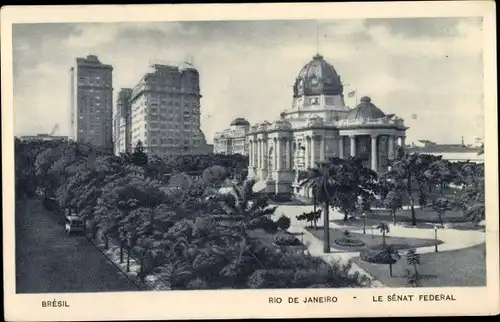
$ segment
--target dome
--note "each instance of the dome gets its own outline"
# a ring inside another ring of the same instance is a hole
[[[366,119],[364,118],[373,119],[383,118],[387,115],[372,103],[370,98],[365,96],[366,97],[362,97],[358,106],[350,111],[347,117],[349,119]]]
[[[248,121],[246,119],[242,118],[236,118],[231,122],[230,126],[248,126],[250,125]]]
[[[328,95],[341,95],[343,91],[343,87],[341,83],[340,77],[335,70],[333,66],[326,62],[321,55],[316,54],[311,61],[302,68],[295,82],[294,89],[294,97],[305,95],[319,95],[323,94]]]

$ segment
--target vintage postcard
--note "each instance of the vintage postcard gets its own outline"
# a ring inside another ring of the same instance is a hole
[[[495,7],[492,1],[421,2],[82,6],[3,7],[1,12],[3,221],[5,317],[6,321],[148,320],[258,318],[490,315],[499,313],[499,249],[496,24]]]

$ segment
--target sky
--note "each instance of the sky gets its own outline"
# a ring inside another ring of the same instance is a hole
[[[446,143],[460,143],[462,135],[466,143],[471,143],[475,137],[483,137],[483,39],[481,18],[424,18],[333,20],[206,21],[201,22],[89,23],[21,24],[13,26],[14,124],[15,135],[30,135],[50,132],[57,123],[59,127],[55,135],[69,135],[69,70],[77,58],[96,54],[103,63],[113,65],[113,84],[115,96],[121,87],[134,87],[143,75],[148,72],[150,59],[179,62],[190,56],[200,74],[201,100],[201,126],[210,144],[215,132],[225,129],[234,118],[244,117],[252,124],[278,119],[281,111],[291,107],[294,81],[302,67],[319,51],[326,61],[333,65],[345,85],[344,94],[355,89],[359,97],[369,96],[374,104],[387,113],[393,113],[404,119],[408,128],[406,143],[422,139]],[[346,105],[355,106],[355,99],[346,96]]]

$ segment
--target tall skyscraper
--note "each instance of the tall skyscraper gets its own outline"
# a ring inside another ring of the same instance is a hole
[[[132,89],[128,88],[122,88],[119,92],[117,97],[116,106],[116,112],[114,118],[114,134],[115,154],[119,155],[121,153],[131,152],[131,142],[130,144],[131,136],[130,126],[131,124],[131,100]]]
[[[96,55],[89,55],[85,58],[76,58],[76,65],[70,69],[71,79],[71,139],[111,149],[113,148],[112,107],[112,66],[101,63]]]
[[[176,66],[161,64],[152,64],[152,72],[146,74],[134,88],[131,97],[131,146],[132,150],[140,140],[147,153],[155,154],[159,156],[189,154],[212,153],[211,149],[206,143],[205,136],[200,128],[200,99],[199,72],[193,67],[181,68]]]

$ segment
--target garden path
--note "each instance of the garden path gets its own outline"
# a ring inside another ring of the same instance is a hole
[[[276,218],[283,214],[291,219],[291,224],[289,230],[290,233],[299,234],[303,233],[302,237],[298,236],[306,247],[311,255],[313,256],[322,258],[325,262],[330,263],[337,261],[346,264],[350,259],[359,256],[356,252],[352,253],[344,252],[331,248],[331,253],[323,253],[323,243],[306,230],[304,228],[308,225],[303,222],[297,220],[296,216],[304,212],[313,211],[313,206],[280,205],[275,212]],[[350,272],[351,273],[357,272],[361,275],[364,275],[371,279],[373,287],[384,287],[384,285],[378,281],[373,279],[373,277],[357,265],[353,263]]]
[[[320,257],[327,262],[338,260],[345,262],[355,257],[359,257],[359,252],[347,252],[331,247],[331,253],[323,254],[323,243],[306,230],[307,223],[296,220],[296,216],[305,212],[313,211],[313,206],[293,205],[279,205],[274,215],[278,217],[283,214],[291,219],[291,225],[289,231],[298,234],[303,233],[303,242],[308,248],[311,255]],[[486,238],[485,232],[472,230],[459,230],[448,228],[443,229],[437,228],[437,238],[444,242],[438,246],[438,251],[448,251],[471,247],[485,242]],[[430,239],[434,238],[434,228],[413,228],[389,224],[390,233],[387,235],[395,237],[405,237]],[[435,246],[418,247],[418,253],[426,253],[435,252]],[[338,219],[342,219],[343,215],[336,211],[330,211],[330,220]],[[364,274],[371,278],[370,275],[358,266],[353,264],[352,271],[357,271],[361,274]],[[330,228],[335,228],[344,229],[346,228],[330,221]],[[375,287],[384,287],[380,282],[374,281]],[[357,233],[362,233],[362,229],[354,229],[350,232]],[[381,235],[380,231],[374,230],[374,234]],[[318,223],[318,225],[322,225],[322,217]],[[405,255],[406,251],[400,251],[401,255]]]

